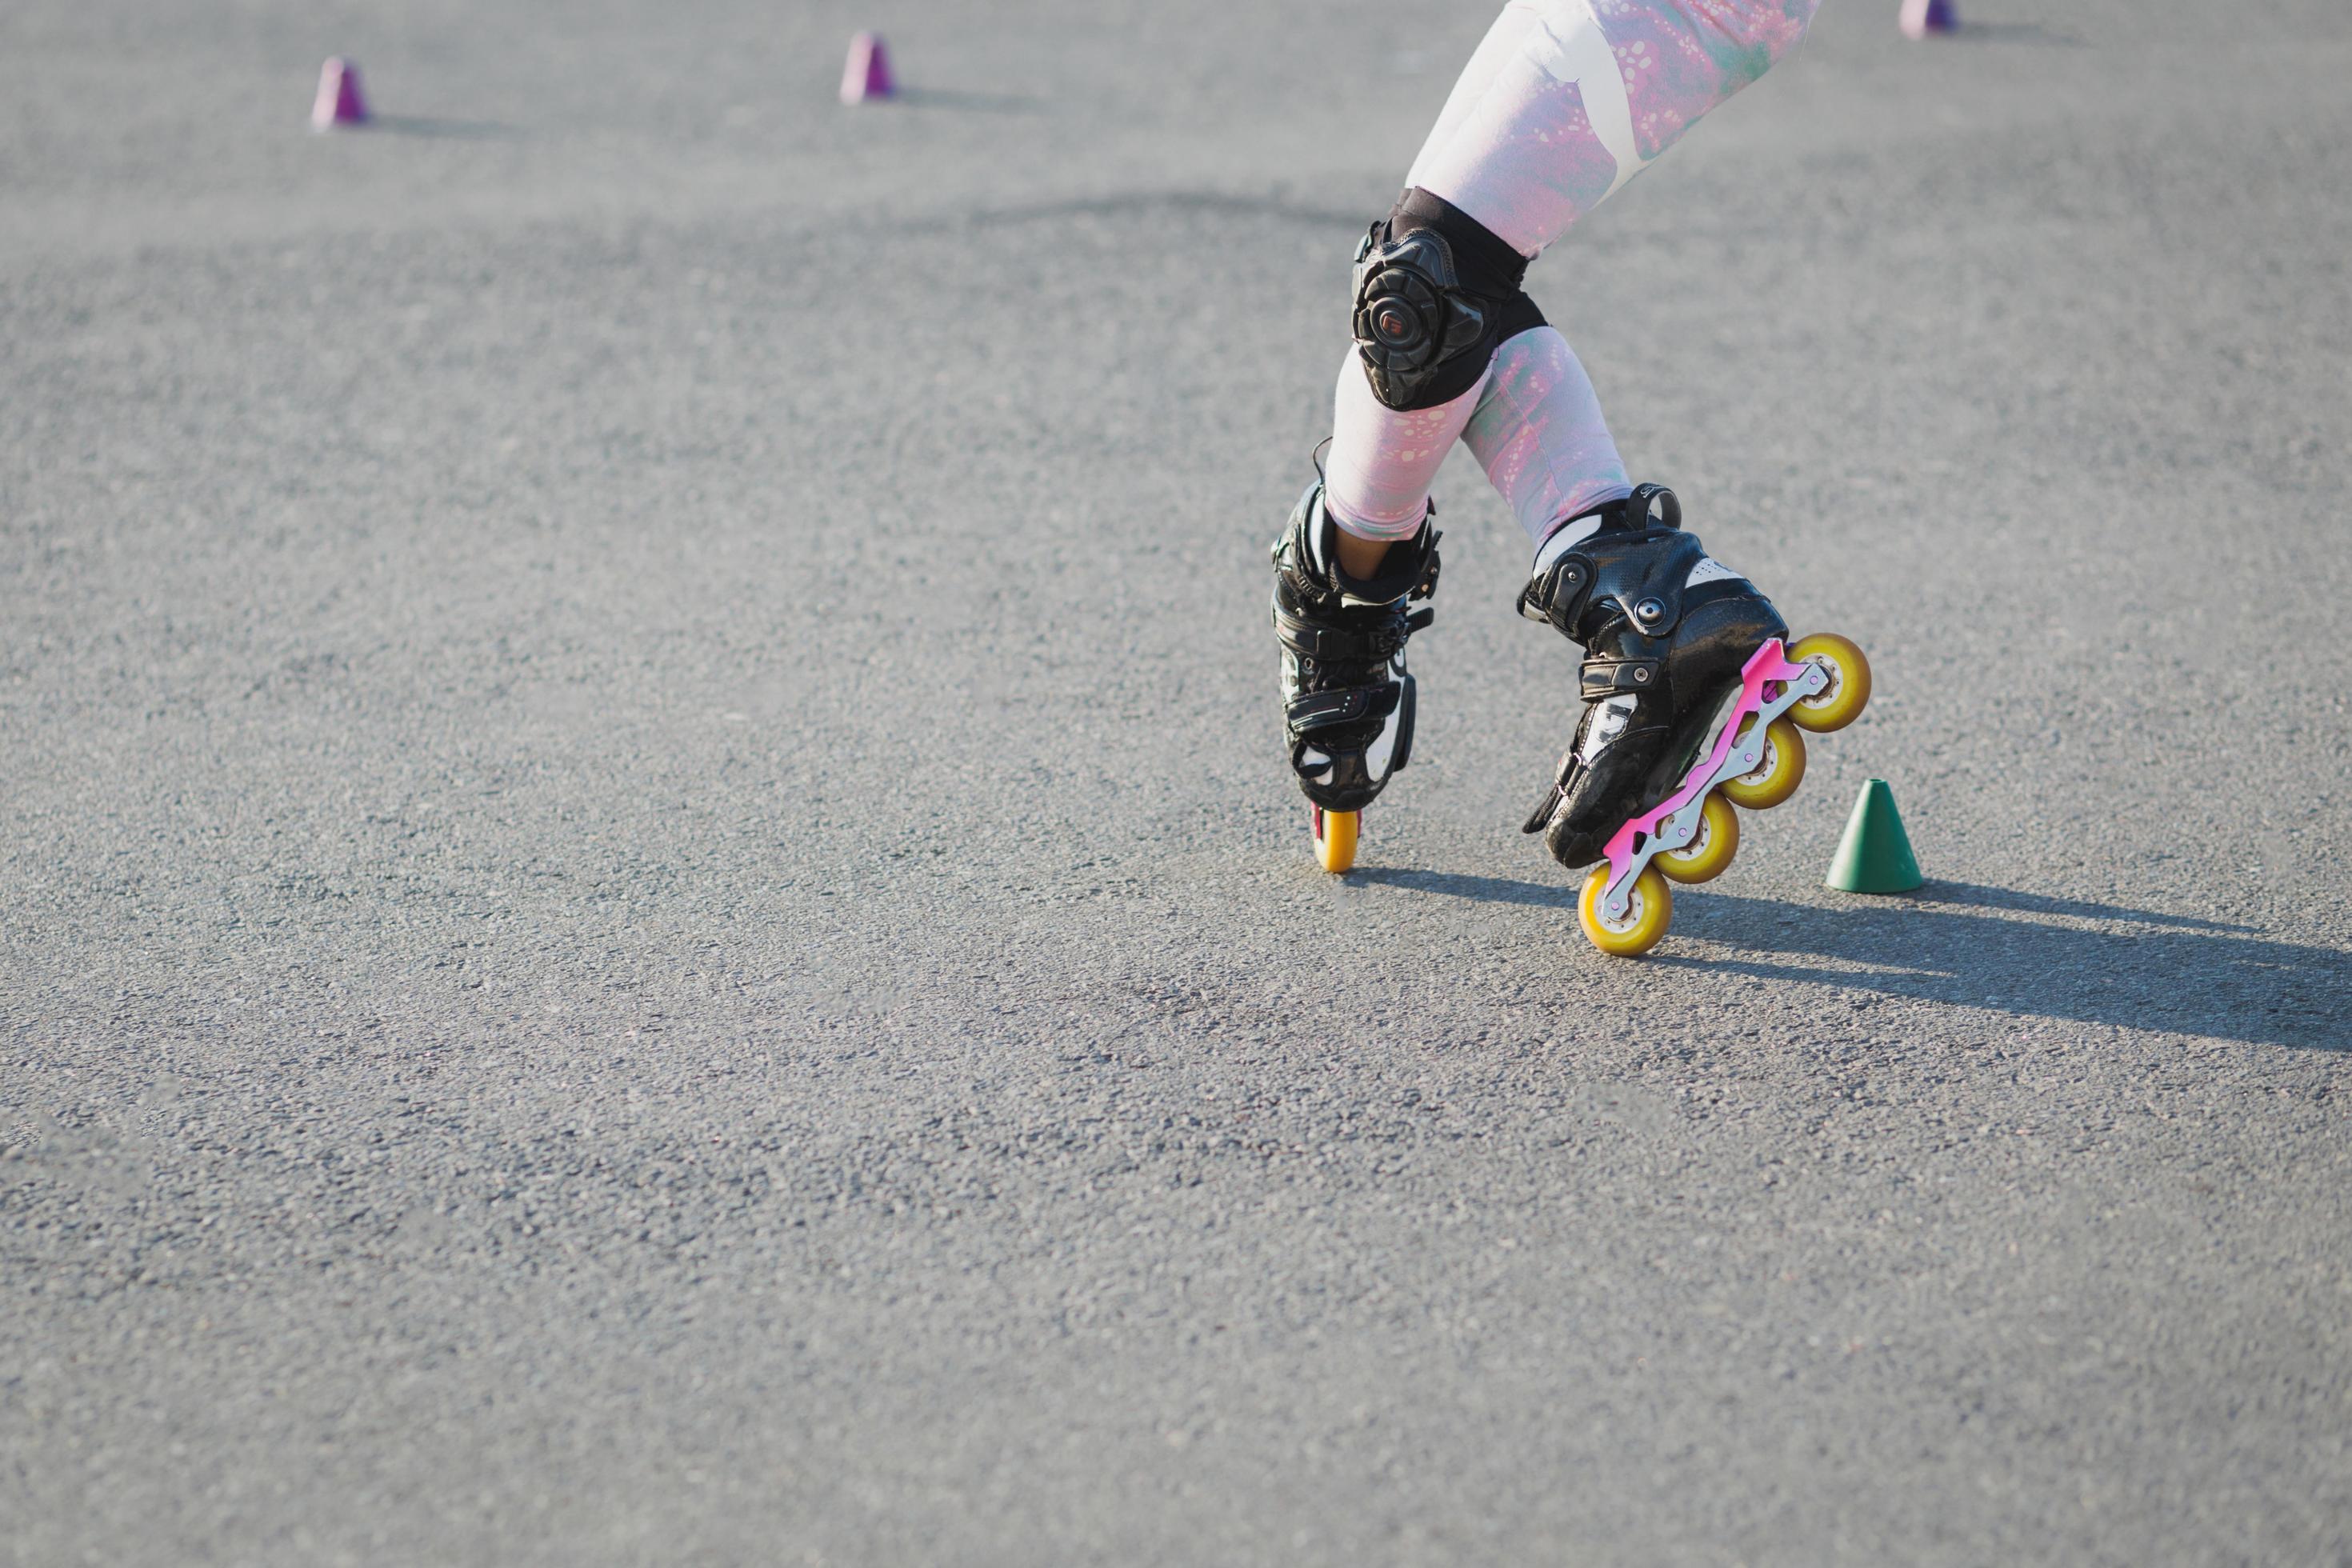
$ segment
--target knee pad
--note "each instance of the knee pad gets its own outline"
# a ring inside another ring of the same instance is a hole
[[[1528,260],[1467,214],[1416,187],[1407,190],[1386,218],[1372,225],[1357,250],[1352,332],[1370,385],[1381,404],[1399,412],[1431,407],[1456,398],[1475,385],[1502,341],[1544,323],[1539,310],[1520,287]]]

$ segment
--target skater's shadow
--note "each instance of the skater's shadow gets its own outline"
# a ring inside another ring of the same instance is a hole
[[[1646,962],[1663,967],[1741,973],[2042,1016],[2314,1049],[2352,1049],[2352,951],[2273,941],[2242,924],[1972,885],[1933,881],[1911,895],[1805,906],[1695,890],[1677,900],[1674,936]],[[1557,909],[1573,936],[1574,887],[1370,867],[1349,879],[1480,900]],[[1705,942],[1719,951],[1700,954],[1674,952],[1675,939]]]
[[[2258,927],[2031,893],[2012,889],[1937,880],[1902,897],[1912,903],[1926,903],[1958,908],[1982,908],[2083,919],[2116,921],[2248,935],[2260,935]]]
[[[1044,112],[1042,100],[1021,95],[939,88],[899,87],[894,95],[900,103],[918,108],[935,108],[1008,114],[1031,114]]]
[[[1965,20],[1947,37],[1965,41],[2036,44],[2047,47],[2084,47],[2084,40],[2076,36],[2033,22],[2016,22]]]
[[[1359,867],[1346,874],[1348,882],[1388,885],[1420,891],[1438,893],[1479,901],[1560,908],[1573,914],[1579,890],[1575,884],[1553,885],[1462,874],[1442,873],[1407,868]]]
[[[2020,1016],[2063,1018],[2297,1047],[2338,1050],[2352,1047],[2352,952],[2270,940],[2222,922],[1952,884],[1931,884],[1917,895],[1811,908],[1725,896],[1694,898],[1677,908],[1677,930],[1734,950],[1734,956],[1662,957],[1664,963],[1832,984],[1994,1009]],[[2007,911],[2053,919],[2010,919]]]
[[[354,130],[378,134],[427,138],[464,140],[516,140],[523,134],[518,128],[499,122],[414,116],[374,114],[357,125],[340,128],[346,134]]]

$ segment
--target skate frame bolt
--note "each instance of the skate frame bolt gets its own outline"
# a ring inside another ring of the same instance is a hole
[[[1645,598],[1635,605],[1635,615],[1643,621],[1655,621],[1664,614],[1664,605],[1656,598]]]

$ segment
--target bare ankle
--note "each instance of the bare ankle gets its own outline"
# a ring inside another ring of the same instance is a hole
[[[1360,581],[1376,576],[1392,545],[1391,542],[1361,538],[1342,530],[1334,530],[1338,565],[1346,574]]]

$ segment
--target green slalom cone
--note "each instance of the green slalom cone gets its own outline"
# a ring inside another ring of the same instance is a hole
[[[1858,798],[1824,882],[1830,889],[1858,893],[1897,893],[1919,889],[1924,881],[1895,806],[1891,790],[1884,780],[1868,779]]]

